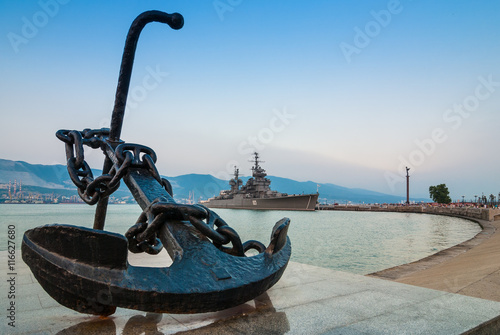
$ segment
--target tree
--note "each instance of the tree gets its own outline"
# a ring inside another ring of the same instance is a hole
[[[449,195],[449,191],[446,185],[444,184],[440,184],[436,186],[430,186],[429,189],[430,196],[433,200],[434,202],[448,204],[452,201]]]

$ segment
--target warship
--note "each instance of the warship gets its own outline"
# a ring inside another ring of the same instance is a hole
[[[263,162],[259,160],[259,154],[254,151],[254,165],[252,168],[252,176],[243,187],[243,181],[239,177],[239,169],[235,167],[234,177],[229,181],[230,189],[221,191],[219,195],[201,203],[210,208],[244,209],[275,210],[292,210],[315,211],[319,193],[292,195],[271,190],[270,185],[271,181],[267,177],[266,171],[258,164]]]

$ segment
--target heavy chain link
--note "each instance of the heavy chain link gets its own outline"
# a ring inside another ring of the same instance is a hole
[[[91,169],[85,160],[84,153],[84,145],[105,150],[106,140],[109,135],[109,128],[100,129],[86,129],[82,131],[70,130],[59,130],[56,135],[66,146],[67,167],[71,179],[78,189],[78,193],[83,201],[91,205],[96,204],[101,197],[109,196],[119,188],[120,181],[130,168],[142,168],[148,170],[152,177],[156,179],[169,194],[173,196],[171,185],[169,181],[161,177],[155,165],[157,157],[154,151],[149,147],[137,144],[127,143],[121,143],[114,150],[115,162],[109,172],[94,179]],[[129,250],[134,253],[145,252],[152,254],[156,254],[160,252],[163,246],[157,235],[162,226],[167,220],[171,220],[188,222],[211,241],[219,249],[229,254],[237,256],[245,256],[245,252],[252,248],[262,253],[266,247],[261,243],[253,240],[242,243],[240,238],[236,231],[232,228],[214,212],[201,205],[186,205],[173,203],[163,198],[159,198],[143,211],[135,224],[129,229],[125,235],[129,243]],[[230,242],[232,247],[226,247]]]
[[[161,177],[157,169],[155,164],[157,159],[156,153],[150,148],[146,146],[138,144],[128,143],[122,143],[116,147],[115,152],[117,159],[122,163],[130,159],[130,165],[127,161],[127,167],[135,167],[144,168],[148,170],[151,174],[165,189],[172,197],[173,195],[172,187],[170,183],[167,179]]]
[[[156,155],[153,150],[145,146],[134,144],[123,143],[118,146],[115,151],[119,164],[114,164],[109,172],[98,177],[94,178],[92,171],[85,159],[84,154],[84,145],[94,148],[104,148],[105,141],[109,134],[109,128],[103,128],[101,129],[84,129],[83,131],[69,130],[59,130],[56,135],[65,145],[68,172],[71,179],[78,189],[78,193],[84,202],[93,205],[97,203],[99,199],[110,195],[118,189],[120,185],[120,181],[126,173],[129,167],[143,167],[148,169],[156,180],[172,195],[172,188],[169,182],[160,176],[155,165],[156,161]],[[143,155],[141,161],[141,152]]]
[[[185,205],[168,202],[161,198],[156,200],[147,208],[143,212],[139,217],[135,225],[130,228],[125,235],[129,243],[129,250],[134,253],[144,252],[152,254],[160,253],[162,245],[157,236],[157,235],[163,224],[168,220],[187,221],[199,231],[203,235],[210,239],[214,245],[220,250],[232,255],[243,257],[248,249],[254,249],[261,253],[265,250],[265,246],[260,242],[252,240],[242,243],[240,238],[236,231],[232,228],[214,212],[201,205]],[[231,243],[233,247],[225,247],[225,245]]]
[[[84,158],[84,144],[93,148],[99,148],[103,142],[104,137],[109,136],[109,129],[103,128],[101,129],[84,129],[83,131],[69,130],[60,130],[55,134],[59,139],[65,143],[68,173],[75,186],[77,186],[80,197],[87,203],[92,205],[96,203],[101,196],[106,196],[111,194],[120,186],[115,181],[111,186],[110,183],[113,178],[111,175],[104,175],[94,179],[91,169]]]

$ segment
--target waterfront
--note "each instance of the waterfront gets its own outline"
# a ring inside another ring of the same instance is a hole
[[[239,233],[243,241],[250,239],[256,239],[268,244],[271,230],[275,222],[285,216],[292,218],[289,233],[292,243],[292,261],[360,274],[365,274],[417,260],[472,238],[481,230],[475,222],[451,217],[410,213],[347,212],[337,211],[296,212],[288,211],[259,211],[219,209],[215,211],[232,227]],[[16,225],[16,245],[20,247],[22,235],[27,229],[41,225],[53,223],[60,223],[91,227],[95,208],[87,205],[1,205],[0,226],[5,228],[5,232],[0,235],[0,250],[6,250],[7,225]],[[137,205],[109,205],[105,229],[123,234],[129,227],[134,224],[141,211]]]

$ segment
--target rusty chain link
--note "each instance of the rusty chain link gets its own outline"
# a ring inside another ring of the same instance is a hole
[[[157,234],[166,220],[188,221],[194,227],[202,234],[211,240],[215,247],[231,255],[243,257],[248,249],[256,249],[259,253],[265,251],[265,246],[260,242],[252,240],[242,243],[240,238],[236,231],[232,228],[214,212],[201,205],[187,205],[168,202],[160,198],[155,200],[149,207],[145,209],[139,217],[135,225],[128,230],[125,235],[128,241],[129,250],[134,253],[144,252],[152,254],[156,254],[160,252],[162,246]],[[225,247],[225,245],[231,243],[233,247]]]
[[[86,129],[82,131],[70,130],[59,130],[56,135],[65,145],[68,171],[71,179],[78,189],[78,193],[83,201],[91,205],[96,204],[101,197],[109,196],[119,188],[121,180],[130,167],[147,169],[151,174],[172,197],[172,187],[169,181],[161,177],[155,165],[157,157],[152,149],[144,145],[129,143],[121,143],[114,150],[117,162],[113,165],[108,173],[94,178],[91,169],[85,160],[84,153],[84,145],[94,148],[103,149],[110,131],[107,127],[100,129]],[[187,221],[202,234],[212,241],[217,248],[229,254],[237,256],[245,256],[246,250],[253,249],[263,253],[265,246],[261,243],[253,240],[242,243],[240,238],[236,231],[232,228],[214,212],[201,205],[186,205],[173,203],[160,198],[153,202],[140,216],[135,224],[129,229],[125,235],[129,243],[129,250],[134,253],[145,252],[152,254],[158,254],[163,246],[157,235],[166,220]],[[233,247],[226,247],[230,242]]]
[[[156,153],[150,148],[146,146],[138,144],[128,143],[122,143],[116,147],[115,152],[117,159],[121,162],[125,161],[127,158],[131,160],[130,165],[132,167],[139,167],[146,168],[151,174],[165,189],[173,197],[172,187],[170,183],[167,179],[161,177],[157,169],[155,164],[157,159]],[[141,161],[141,153],[143,154]]]
[[[103,148],[103,145],[110,132],[108,128],[100,129],[84,129],[83,131],[69,130],[60,130],[56,133],[56,137],[65,143],[65,147],[68,173],[72,181],[78,189],[78,193],[82,200],[88,204],[93,205],[97,203],[101,197],[109,196],[119,188],[121,179],[126,174],[128,167],[143,167],[148,169],[152,175],[166,190],[172,196],[172,188],[170,183],[165,179],[161,177],[155,165],[156,159],[156,155],[153,150],[145,146],[135,144],[121,143],[116,149],[116,154],[119,164],[114,164],[108,173],[94,178],[92,171],[85,159],[84,154],[84,144],[94,149]],[[140,154],[143,153],[142,160]]]

